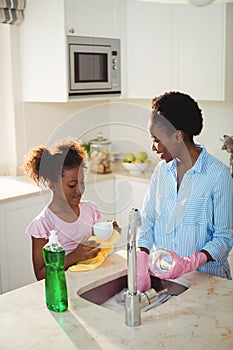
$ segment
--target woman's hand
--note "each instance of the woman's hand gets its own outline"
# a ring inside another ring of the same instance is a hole
[[[137,263],[136,270],[137,276],[136,274],[137,284],[137,290],[141,292],[143,292],[149,290],[151,287],[151,280],[149,270],[149,257],[148,253],[142,250],[138,250],[136,254],[137,254],[136,259]]]
[[[185,273],[193,271],[198,268],[205,264],[207,261],[207,257],[205,253],[196,251],[190,256],[182,257],[173,251],[169,250],[165,250],[171,254],[173,261],[173,267],[167,272],[162,274],[156,273],[153,270],[153,265],[150,265],[150,270],[153,275],[160,278],[161,279],[173,279],[178,278],[184,275]]]

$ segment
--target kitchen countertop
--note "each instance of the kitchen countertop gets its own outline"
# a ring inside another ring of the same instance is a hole
[[[10,201],[8,200],[13,200],[16,198],[22,198],[29,197],[33,195],[38,194],[39,195],[42,191],[42,189],[34,184],[34,183],[25,177],[23,176],[0,176],[0,203]]]
[[[26,198],[36,194],[40,195],[44,191],[49,191],[47,188],[43,189],[35,185],[34,182],[25,176],[0,176],[0,203],[9,201],[13,200],[17,198]],[[152,163],[147,170],[143,173],[136,174],[132,174],[125,169],[123,167],[120,161],[114,161],[111,166],[112,170],[112,173],[103,175],[97,174],[93,174],[88,171],[86,178],[86,183],[99,181],[103,181],[111,178],[118,177],[129,179],[137,179],[137,181],[149,182],[152,173],[155,166],[156,165]]]
[[[137,327],[129,327],[125,325],[124,313],[115,312],[89,302],[76,295],[100,284],[126,274],[126,251],[121,251],[109,256],[101,266],[96,270],[85,272],[66,272],[69,298],[69,309],[63,313],[56,313],[48,310],[45,304],[44,281],[39,281],[22,288],[0,295],[0,327],[1,331],[0,348],[9,350],[18,349],[64,349],[68,350],[75,349],[137,349],[141,348],[148,349],[193,349],[230,350],[233,346],[233,281],[227,280],[198,272],[187,273],[184,277],[190,284],[190,288],[180,295],[153,309],[142,314],[142,324]]]

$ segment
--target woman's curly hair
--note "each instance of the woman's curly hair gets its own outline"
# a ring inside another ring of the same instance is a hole
[[[196,135],[199,135],[203,127],[203,123],[202,112],[197,103],[197,102],[188,95],[180,92],[170,91],[172,92],[166,92],[162,95],[159,96],[152,99],[152,114],[154,117],[154,122],[158,116],[162,116],[177,130],[181,130],[188,134],[191,138]]]

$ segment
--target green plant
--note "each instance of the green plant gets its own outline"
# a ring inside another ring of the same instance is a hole
[[[90,144],[91,143],[85,142],[81,144],[83,145],[82,146],[86,151],[88,155],[89,158],[90,154]]]

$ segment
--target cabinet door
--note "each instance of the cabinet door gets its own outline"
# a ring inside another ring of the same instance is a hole
[[[21,61],[22,73],[22,97],[24,101],[53,102],[66,102],[68,99],[67,58],[66,47],[65,24],[64,7],[64,0],[31,0],[27,2],[25,10],[25,19],[20,28]]]
[[[36,281],[33,269],[31,249],[31,239],[25,232],[26,228],[34,218],[43,208],[50,198],[50,193],[47,192],[42,195],[38,194],[26,199],[19,199],[5,203],[0,205],[0,273],[2,289],[2,293],[15,289]]]
[[[177,55],[177,65],[173,68],[178,71],[177,84],[177,88],[191,94],[195,99],[214,100],[224,100],[225,78],[225,30],[225,14],[226,6],[223,4],[211,4],[211,6],[202,7],[188,6],[186,5],[174,6],[175,23],[177,32],[176,44],[178,48]]]
[[[171,90],[179,90],[187,93],[199,100],[223,100],[231,95],[232,89],[233,54],[232,37],[232,31],[233,17],[232,4],[214,4],[204,7],[196,7],[190,4],[161,4],[129,0],[127,14],[128,31],[127,42],[127,74],[128,82],[127,91],[129,97],[146,98],[151,98],[158,94]],[[226,39],[228,43],[228,51],[226,57]],[[227,79],[230,74],[231,80]]]
[[[96,174],[97,178],[95,182],[95,176],[93,176],[93,180],[91,182],[87,182],[85,192],[83,196],[83,199],[92,201],[97,204],[103,213],[103,220],[114,220],[115,218],[115,207],[114,184],[114,178],[107,179],[102,181],[98,180],[98,174],[97,176]]]
[[[77,0],[66,0],[66,33],[70,35],[73,34],[75,35],[101,37],[107,37],[120,38],[122,15],[121,11],[123,3],[122,0]]]
[[[171,89],[173,80],[173,55],[172,34],[172,5],[166,4],[151,3],[129,0],[127,10],[127,80],[127,93],[128,97],[141,98],[151,98],[158,94],[160,94],[167,90]]]
[[[68,75],[67,34],[98,37],[105,37],[122,38],[124,34],[125,24],[125,0],[39,0],[29,0],[25,9],[25,19],[20,28],[21,63],[22,69],[22,97],[24,101],[43,102],[68,102]]]
[[[116,211],[116,220],[122,229],[121,238],[118,244],[118,248],[126,249],[126,245],[128,225],[128,219],[129,213],[132,208],[137,208],[140,210],[142,209],[144,197],[148,186],[148,181],[143,182],[135,180],[130,180],[126,178],[117,178],[115,181]]]

